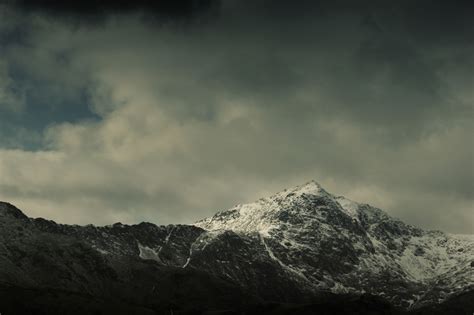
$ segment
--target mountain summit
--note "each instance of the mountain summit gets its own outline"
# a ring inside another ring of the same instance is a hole
[[[408,308],[415,308],[425,304],[438,303],[452,296],[474,289],[474,237],[450,235],[437,231],[427,231],[411,226],[391,217],[381,210],[366,204],[361,204],[340,196],[335,196],[324,190],[316,181],[311,181],[306,184],[282,191],[270,197],[222,211],[209,218],[196,222],[197,226],[210,231],[232,231],[245,235],[258,235],[269,257],[273,259],[297,281],[310,290],[326,290],[336,293],[367,293],[382,296],[395,304]]]
[[[159,226],[149,223],[133,225],[116,224],[103,227],[62,225],[49,220],[28,218],[18,209],[8,203],[0,203],[0,310],[5,313],[68,314],[98,313],[105,314],[143,314],[178,313],[195,314],[210,310],[227,314],[260,312],[270,314],[277,310],[282,314],[322,312],[326,314],[354,313],[373,314],[471,314],[474,303],[474,236],[448,235],[438,231],[426,231],[406,224],[391,217],[380,209],[331,194],[314,181],[250,203],[239,205],[217,213],[192,225],[177,225]]]

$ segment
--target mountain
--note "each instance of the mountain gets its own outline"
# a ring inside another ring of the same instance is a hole
[[[426,231],[406,224],[391,217],[379,209],[330,194],[315,182],[311,182],[280,192],[270,197],[219,212],[192,225],[177,225],[159,226],[149,223],[126,225],[118,223],[106,227],[65,225],[42,219],[30,219],[10,203],[0,203],[0,313],[5,314],[206,314],[296,314],[472,314],[474,307],[474,236],[451,235],[436,231]]]
[[[360,204],[339,196],[331,195],[316,182],[312,181],[304,185],[278,193],[268,198],[261,199],[254,203],[241,205],[218,213],[212,217],[199,221],[196,225],[210,231],[233,231],[249,237],[259,238],[269,257],[275,261],[287,272],[289,277],[311,291],[329,291],[335,293],[371,294],[381,296],[396,305],[406,308],[416,308],[424,305],[443,302],[451,296],[474,290],[474,236],[450,235],[437,231],[426,231],[406,224],[389,216],[381,210],[365,204]]]

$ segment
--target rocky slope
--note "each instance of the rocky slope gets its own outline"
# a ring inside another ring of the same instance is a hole
[[[379,209],[330,194],[316,182],[312,181],[304,185],[280,192],[268,198],[264,198],[250,204],[239,205],[231,209],[220,212],[212,217],[200,221],[196,225],[210,231],[232,231],[248,236],[257,235],[269,256],[287,271],[301,285],[315,291],[327,290],[336,293],[368,293],[381,296],[395,304],[407,308],[416,308],[427,304],[440,303],[452,296],[474,290],[474,235],[450,235],[437,231],[425,231],[392,218]]]
[[[63,225],[43,219],[30,219],[9,203],[0,203],[0,313],[7,314],[27,313],[32,314],[121,314],[202,313],[209,311],[233,314],[257,312],[287,314],[295,313],[348,314],[398,314],[408,312],[419,314],[448,314],[452,308],[454,314],[472,314],[474,286],[474,240],[472,236],[449,235],[436,231],[426,231],[407,225],[368,205],[356,203],[328,193],[313,181],[250,204],[237,206],[191,225],[157,226],[148,222],[135,225],[116,224],[104,227]]]

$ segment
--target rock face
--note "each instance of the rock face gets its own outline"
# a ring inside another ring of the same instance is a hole
[[[449,235],[438,231],[425,231],[392,218],[381,210],[368,205],[354,202],[343,197],[331,195],[316,182],[312,181],[304,185],[278,193],[268,198],[261,199],[254,203],[242,205],[218,213],[212,217],[199,221],[196,225],[210,231],[233,231],[247,237],[260,238],[262,244],[269,257],[278,263],[300,285],[313,291],[329,291],[335,293],[346,293],[378,295],[403,308],[415,308],[423,305],[442,302],[451,296],[474,290],[474,269],[471,265],[474,260],[474,236]]]
[[[329,194],[314,181],[248,204],[237,206],[191,225],[157,226],[148,222],[135,225],[116,224],[104,227],[63,225],[43,219],[30,219],[11,204],[0,203],[0,313],[5,314],[29,313],[42,314],[125,314],[198,313],[206,311],[229,313],[276,313],[283,314],[319,312],[323,314],[353,313],[374,314],[396,314],[410,312],[418,314],[444,314],[455,308],[454,314],[471,314],[474,306],[470,301],[474,291],[474,236],[449,235],[438,231],[426,231],[410,226],[392,218],[379,209]]]

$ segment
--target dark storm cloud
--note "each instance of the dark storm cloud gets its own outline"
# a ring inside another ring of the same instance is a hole
[[[163,20],[177,20],[188,19],[212,12],[218,7],[219,1],[215,0],[177,0],[179,1],[167,0],[154,1],[144,0],[133,1],[125,0],[90,0],[72,1],[50,0],[12,0],[4,2],[26,12],[45,14],[55,18],[71,18],[84,23],[96,22],[110,14],[144,13],[149,16]]]
[[[0,75],[0,136],[0,148],[34,147],[34,150],[0,150],[0,198],[14,201],[40,215],[71,222],[100,222],[148,220],[158,222],[189,222],[240,202],[249,201],[314,177],[331,191],[380,206],[410,223],[457,232],[471,232],[473,188],[472,104],[473,69],[474,61],[472,3],[456,1],[229,1],[213,2],[169,2],[172,8],[153,7],[147,2],[84,2],[78,7],[43,1],[16,2],[0,22],[1,56],[5,65]],[[175,23],[150,23],[141,12],[151,12],[156,21],[179,21]],[[178,23],[191,20],[201,21],[204,16],[207,23]]]

